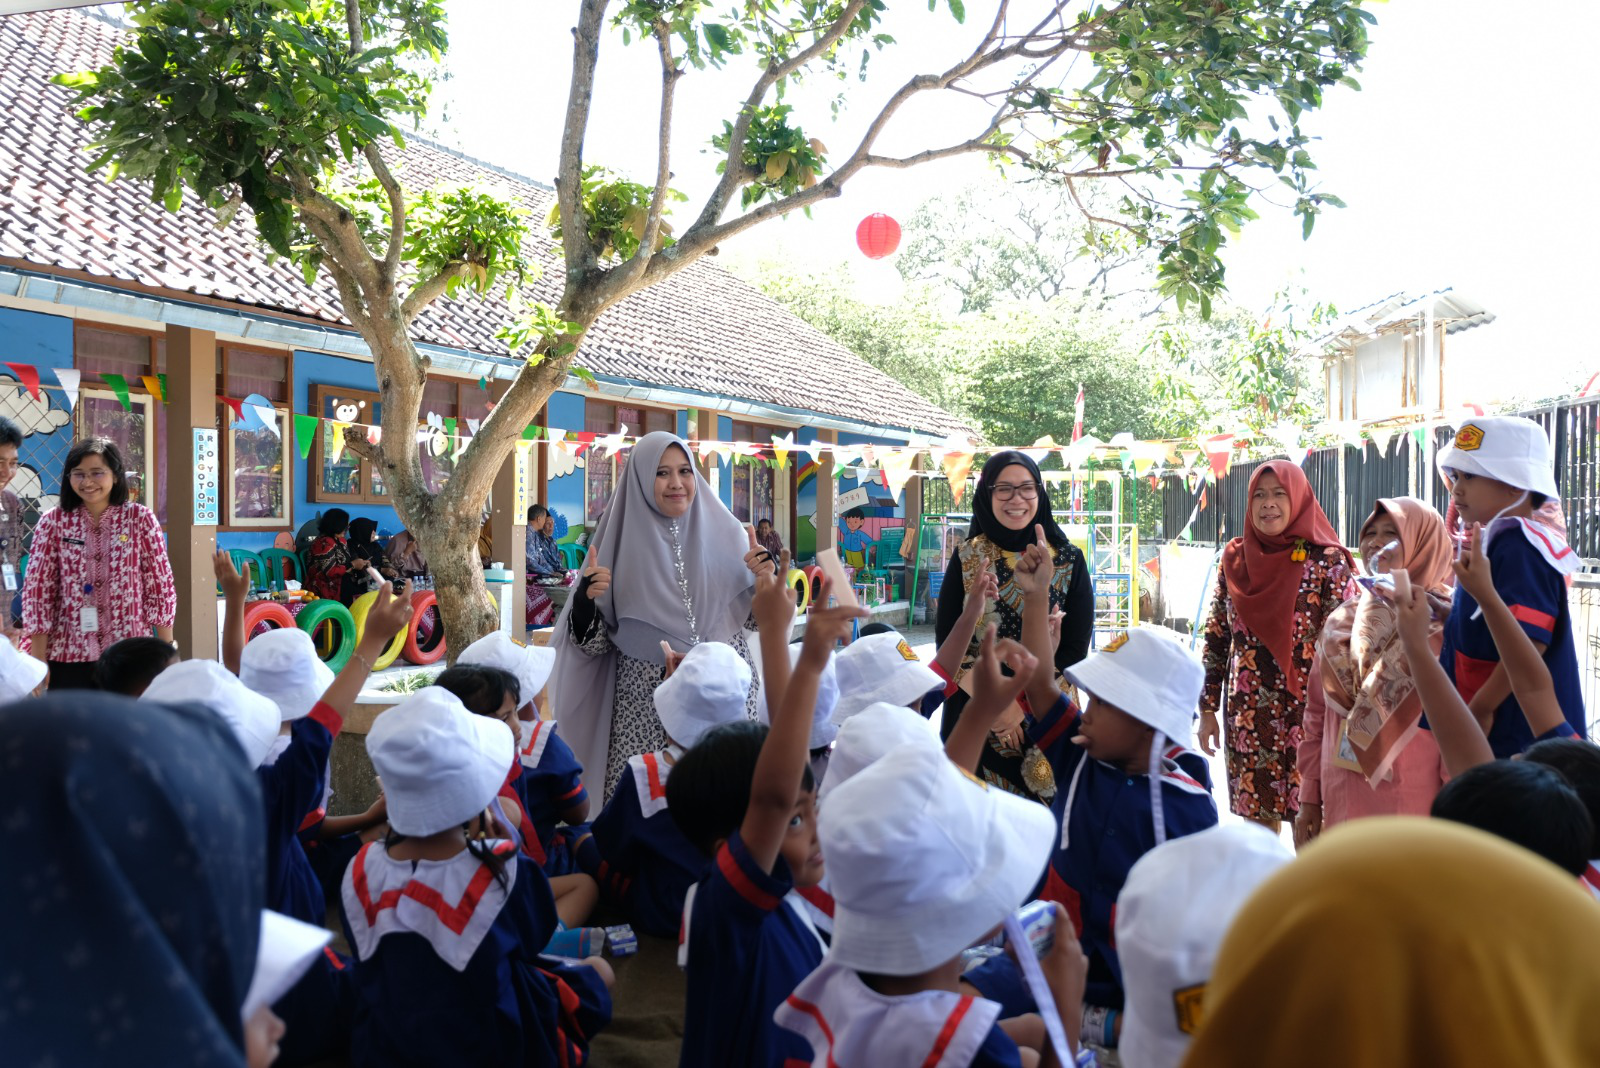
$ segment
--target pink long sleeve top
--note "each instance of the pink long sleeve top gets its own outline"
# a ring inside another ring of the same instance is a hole
[[[23,592],[23,620],[26,633],[49,635],[49,659],[60,662],[90,662],[98,659],[103,649],[124,638],[150,635],[153,628],[173,626],[176,608],[175,582],[162,534],[154,513],[142,504],[129,503],[108,507],[94,524],[83,506],[68,512],[56,507],[43,516],[34,532]],[[97,610],[97,630],[85,630],[83,609],[90,604]]]

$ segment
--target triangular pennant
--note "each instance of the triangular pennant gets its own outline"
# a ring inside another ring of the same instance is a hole
[[[452,439],[456,437],[458,421],[455,417],[443,417],[442,424],[448,436]]]
[[[237,429],[242,424],[244,419],[243,412],[243,401],[238,399],[231,398],[219,395],[217,399],[232,410],[234,417],[233,428]]]
[[[914,450],[886,450],[880,458],[885,485],[892,496],[898,498],[912,475],[912,467],[917,455]]]
[[[487,390],[488,386],[487,376],[479,376],[478,385],[481,390]]]
[[[795,446],[796,450],[803,452],[808,457],[807,464],[814,464],[818,463],[821,450],[821,444],[814,440],[809,442],[799,443]]]
[[[166,399],[163,384],[157,376],[151,375],[141,376],[141,381],[149,394],[159,402],[165,403]]]
[[[974,453],[969,450],[960,450],[952,448],[944,457],[941,466],[947,478],[954,503],[959,506],[967,487],[967,480],[974,461]]]
[[[795,441],[792,432],[788,432],[782,437],[772,436],[771,442],[778,470],[787,466],[788,455],[795,447]]]
[[[1268,433],[1284,450],[1292,459],[1300,449],[1302,431],[1300,427],[1292,423],[1281,423],[1269,429]]]
[[[53,370],[67,399],[67,408],[70,412],[76,406],[81,378],[81,373],[78,369],[58,368]]]
[[[375,425],[366,427],[366,440],[370,445],[377,446],[381,443],[382,433],[382,428]]]
[[[296,441],[301,459],[308,459],[320,421],[317,416],[294,414],[294,432]]]
[[[1202,443],[1207,456],[1212,473],[1219,478],[1224,476],[1231,469],[1234,435],[1230,434],[1221,434],[1207,439]]]
[[[863,444],[860,448],[860,455],[863,465],[870,467],[876,465],[876,454],[875,447],[871,444]]]
[[[1133,461],[1133,454],[1130,449],[1124,448],[1118,450],[1118,456],[1119,464],[1126,473]]]
[[[1046,435],[1037,439],[1030,448],[1019,450],[1037,465],[1042,463],[1052,450],[1058,448],[1051,435]]]
[[[1201,450],[1185,449],[1180,449],[1179,454],[1186,469],[1193,469],[1201,454]]]
[[[628,427],[624,424],[617,433],[606,435],[598,440],[598,444],[602,447],[604,456],[608,459],[616,455],[616,453],[627,447],[626,438]]]
[[[24,363],[13,363],[9,362],[4,365],[13,371],[36,403],[41,399],[39,380],[39,372],[36,366]]]
[[[559,446],[564,442],[567,432],[561,429],[549,428],[547,432],[550,443],[554,446]]]
[[[331,420],[327,420],[328,431],[331,435],[331,449],[330,462],[337,464],[341,456],[346,444],[344,431],[352,424]]]
[[[113,391],[119,401],[126,410],[132,412],[128,383],[123,375],[112,373],[101,373],[100,377]]]
[[[1379,428],[1374,427],[1367,429],[1373,443],[1377,448],[1380,457],[1386,456],[1395,432],[1394,428],[1390,427]]]
[[[479,430],[480,422],[478,419],[470,417],[466,420],[469,432],[472,436],[476,436]]]
[[[1425,447],[1426,431],[1425,427],[1419,424],[1411,429],[1411,435],[1415,443],[1416,448],[1420,450]]]

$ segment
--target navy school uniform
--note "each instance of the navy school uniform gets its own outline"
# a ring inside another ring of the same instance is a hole
[[[303,821],[321,802],[332,743],[342,727],[342,716],[320,700],[308,715],[293,722],[289,745],[274,763],[257,769],[265,809],[267,833],[267,907],[312,925],[323,926],[326,916],[326,902],[322,887],[299,835]],[[289,1065],[308,1063],[342,1051],[347,1044],[354,1001],[353,978],[346,959],[330,951],[318,958],[309,971],[274,1007],[287,1026],[278,1063]]]
[[[792,879],[781,855],[770,873],[759,869],[736,831],[719,851],[708,875],[691,890],[685,904],[678,959],[688,978],[680,1067],[687,1068],[728,1065],[743,1068],[781,1068],[790,1059],[806,1063],[808,1044],[797,1035],[775,1025],[773,1012],[823,960],[823,943],[794,897]]]
[[[1084,749],[1071,743],[1080,722],[1080,711],[1063,695],[1042,719],[1028,719],[1028,737],[1050,761],[1059,787],[1052,807],[1068,847],[1054,850],[1039,898],[1059,902],[1072,920],[1091,965],[1084,1000],[1089,1004],[1120,1009],[1123,1004],[1122,976],[1113,936],[1116,900],[1134,863],[1156,846],[1149,777],[1128,774],[1115,766],[1088,758]],[[1171,744],[1163,755],[1160,792],[1167,840],[1199,832],[1219,822],[1206,760],[1194,751]],[[1078,779],[1076,791],[1058,784],[1070,784],[1076,773]]]
[[[660,752],[631,757],[614,793],[592,825],[592,833],[581,845],[577,858],[580,868],[596,879],[607,901],[625,910],[635,930],[667,939],[678,935],[682,924],[685,898],[690,888],[706,875],[711,862],[685,838],[667,808],[665,785],[671,766]]]
[[[590,1040],[611,1018],[610,994],[592,968],[538,954],[557,928],[557,915],[548,882],[540,868],[503,840],[489,845],[505,863],[503,885],[489,866],[466,850],[447,861],[396,861],[379,841],[364,846],[346,872],[341,898],[345,931],[359,961],[356,969],[357,1007],[350,1061],[357,1068],[435,1068],[442,1065],[552,1066],[585,1064]]]
[[[582,779],[583,769],[572,750],[559,736],[556,723],[547,719],[522,723],[522,743],[519,749],[520,791],[530,830],[537,836],[544,858],[542,866],[547,876],[567,875],[580,870],[568,844],[579,835],[569,830],[557,831],[564,811],[589,798]]]
[[[1486,554],[1490,560],[1495,588],[1530,638],[1547,646],[1542,658],[1551,672],[1556,698],[1577,737],[1585,736],[1585,714],[1564,573],[1551,561],[1574,560],[1573,550],[1540,526],[1525,519],[1503,519],[1494,523]],[[1484,618],[1472,618],[1479,608],[1476,600],[1458,585],[1449,617],[1444,626],[1441,663],[1464,700],[1470,701],[1499,664],[1500,658]],[[1507,758],[1525,750],[1535,740],[1514,694],[1497,708],[1488,738],[1496,758]]]

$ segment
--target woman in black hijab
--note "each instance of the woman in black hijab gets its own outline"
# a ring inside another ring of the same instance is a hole
[[[1081,551],[1071,544],[1052,516],[1052,504],[1036,463],[1018,451],[1005,451],[993,455],[983,467],[973,504],[974,516],[965,543],[952,559],[943,581],[936,620],[936,639],[941,645],[962,616],[968,593],[982,578],[985,563],[997,582],[998,599],[984,605],[956,680],[960,684],[977,655],[979,640],[990,622],[996,625],[998,636],[1021,640],[1022,594],[1014,582],[1013,569],[1022,551],[1035,540],[1035,525],[1041,525],[1054,552],[1054,575],[1050,596],[1051,610],[1065,613],[1054,660],[1057,671],[1086,657],[1093,626],[1094,603],[1091,574]],[[998,722],[981,757],[980,776],[998,787],[1048,803],[1056,790],[1049,764],[1036,748],[1026,747],[1019,707],[1013,706]],[[963,687],[946,702],[942,733],[947,737],[969,696]]]

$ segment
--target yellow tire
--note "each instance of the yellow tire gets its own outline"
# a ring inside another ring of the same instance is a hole
[[[354,623],[358,642],[365,629],[366,619],[377,597],[377,590],[362,595],[354,600],[350,608]],[[389,666],[398,658],[405,645],[407,637],[406,629],[402,629],[391,640],[382,653],[374,662],[373,669],[380,670]]]
[[[797,601],[797,610],[802,613],[808,609],[812,597],[810,581],[804,572],[798,569],[791,569],[787,577],[788,584],[796,591]]]

